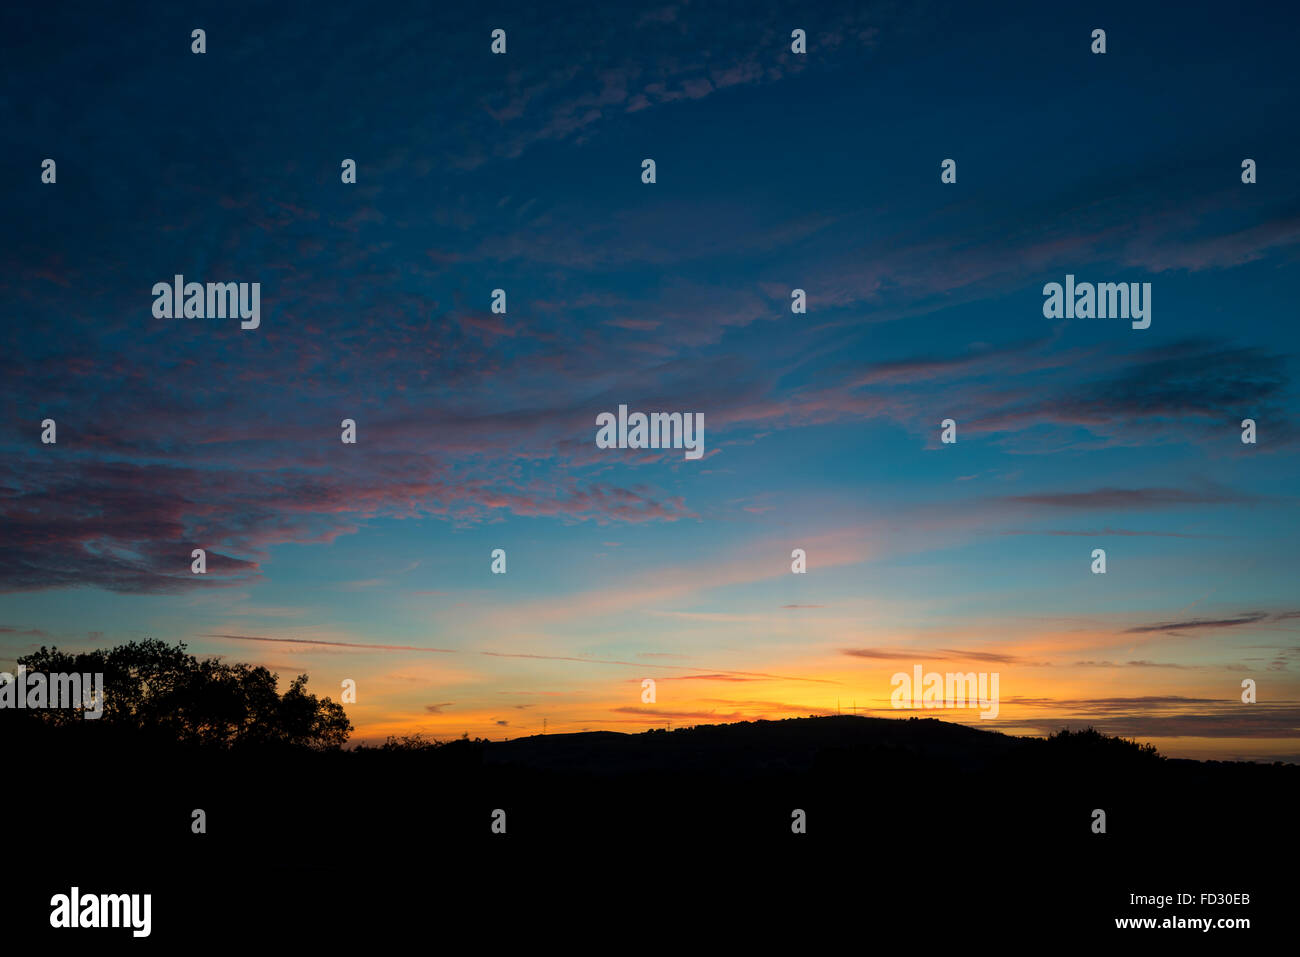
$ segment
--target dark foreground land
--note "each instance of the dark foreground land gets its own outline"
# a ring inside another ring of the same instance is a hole
[[[1015,738],[928,719],[876,719],[844,716],[755,722],[632,735],[604,732],[323,752],[265,746],[235,750],[148,744],[119,731],[32,725],[6,738],[5,818],[11,851],[5,868],[4,933],[49,933],[63,944],[167,947],[188,941],[334,942],[356,935],[374,944],[409,936],[446,943],[454,929],[482,942],[565,940],[565,953],[592,934],[610,953],[636,941],[678,946],[688,924],[733,940],[818,935],[850,946],[903,937],[930,949],[1124,935],[1165,948],[1262,941],[1291,926],[1300,766],[1169,761],[1127,742],[1088,733],[1043,740]],[[154,933],[142,942],[119,930],[48,931],[49,898],[75,884],[87,891],[152,893]],[[1115,930],[1116,916],[1251,917],[1251,930]],[[1193,894],[1194,905],[1136,906],[1130,897],[1180,894]],[[1202,904],[1201,893],[1250,894],[1249,905]],[[192,833],[193,810],[206,811],[207,833]],[[1106,811],[1106,834],[1093,833],[1093,810]],[[806,834],[792,833],[794,810],[806,813]],[[493,833],[493,811],[505,811],[505,834]]]

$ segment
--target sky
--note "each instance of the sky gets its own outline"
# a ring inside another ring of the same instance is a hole
[[[146,638],[185,642],[192,653],[260,664],[338,700],[345,679],[356,682],[354,742],[417,733],[439,738],[655,728],[848,712],[938,718],[1020,735],[1091,725],[1182,757],[1300,761],[1295,285],[1300,276],[1300,154],[1293,10],[1187,3],[1171,13],[1124,4],[680,3],[665,4],[269,5],[58,4],[5,13],[6,89],[0,92],[4,222],[0,266],[0,671],[42,645],[83,651]],[[702,413],[705,454],[597,447],[596,416],[619,409]],[[260,282],[261,326],[220,318],[156,319],[152,287],[179,274],[195,282]],[[1150,283],[1150,328],[1118,318],[1045,318],[1043,286],[1077,281]],[[1000,710],[893,708],[891,676],[923,671],[999,674]],[[206,549],[207,574],[191,573],[192,549]],[[357,443],[340,442],[342,419],[356,421]],[[192,29],[206,30],[206,53],[191,53]],[[807,53],[791,52],[793,29],[806,30]],[[807,313],[791,312],[793,289],[806,290]],[[506,30],[506,54],[490,52],[495,28]]]

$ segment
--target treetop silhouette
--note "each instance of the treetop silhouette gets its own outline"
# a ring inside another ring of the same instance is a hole
[[[31,673],[102,673],[104,677],[104,714],[97,721],[83,722],[80,710],[47,709],[6,712],[18,719],[71,729],[73,724],[84,728],[82,734],[99,734],[110,729],[136,738],[221,749],[279,746],[324,750],[340,749],[354,729],[341,705],[306,691],[307,674],[298,675],[283,693],[278,692],[278,676],[262,666],[223,662],[216,658],[199,659],[187,653],[184,642],[172,646],[153,638],[103,650],[71,654],[44,647],[17,660]]]

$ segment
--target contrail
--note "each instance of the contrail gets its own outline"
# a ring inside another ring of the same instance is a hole
[[[203,634],[198,637],[245,641],[318,645],[374,650],[408,651],[428,653],[462,654],[461,650],[407,646],[358,643],[311,639],[279,638],[217,634]],[[701,666],[680,666],[588,658],[517,653],[504,653],[481,651],[477,654],[496,657],[525,658],[623,666],[641,669],[650,668],[691,671],[701,671]],[[821,683],[841,684],[832,680],[710,668],[706,669],[719,674]]]
[[[365,649],[424,652],[433,653],[458,653],[458,650],[409,646],[367,644],[311,639],[278,638],[255,636],[247,636],[216,634],[203,634],[198,637],[208,637],[222,639],[262,642],[285,643],[292,643],[310,645],[321,645]]]

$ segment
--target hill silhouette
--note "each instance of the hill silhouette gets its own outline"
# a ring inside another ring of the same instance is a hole
[[[1170,882],[1201,890],[1243,884],[1242,852],[1292,856],[1298,848],[1294,809],[1300,766],[1166,760],[1150,747],[1084,729],[1037,740],[924,718],[811,717],[629,733],[607,731],[540,735],[503,741],[408,738],[345,750],[346,718],[337,704],[309,695],[302,675],[282,694],[264,669],[186,661],[184,651],[148,643],[103,653],[98,663],[118,668],[131,691],[97,722],[34,711],[0,711],[0,742],[16,770],[7,791],[8,819],[57,866],[35,869],[25,900],[68,885],[69,863],[95,847],[99,871],[176,895],[167,914],[190,913],[181,887],[242,888],[241,907],[260,897],[318,907],[310,892],[321,870],[379,874],[385,894],[399,893],[431,863],[485,882],[538,867],[591,869],[722,864],[771,874],[832,873],[844,864],[912,881],[945,875],[967,888],[959,897],[974,906],[1000,886],[1042,919],[1074,913],[1081,898],[1103,916],[1131,892]],[[204,811],[207,833],[193,833],[193,811]],[[494,811],[505,812],[505,834],[492,832]],[[1092,830],[1096,809],[1106,812],[1106,833]],[[42,648],[43,663],[68,663]],[[796,811],[804,815],[804,833],[795,833]]]

